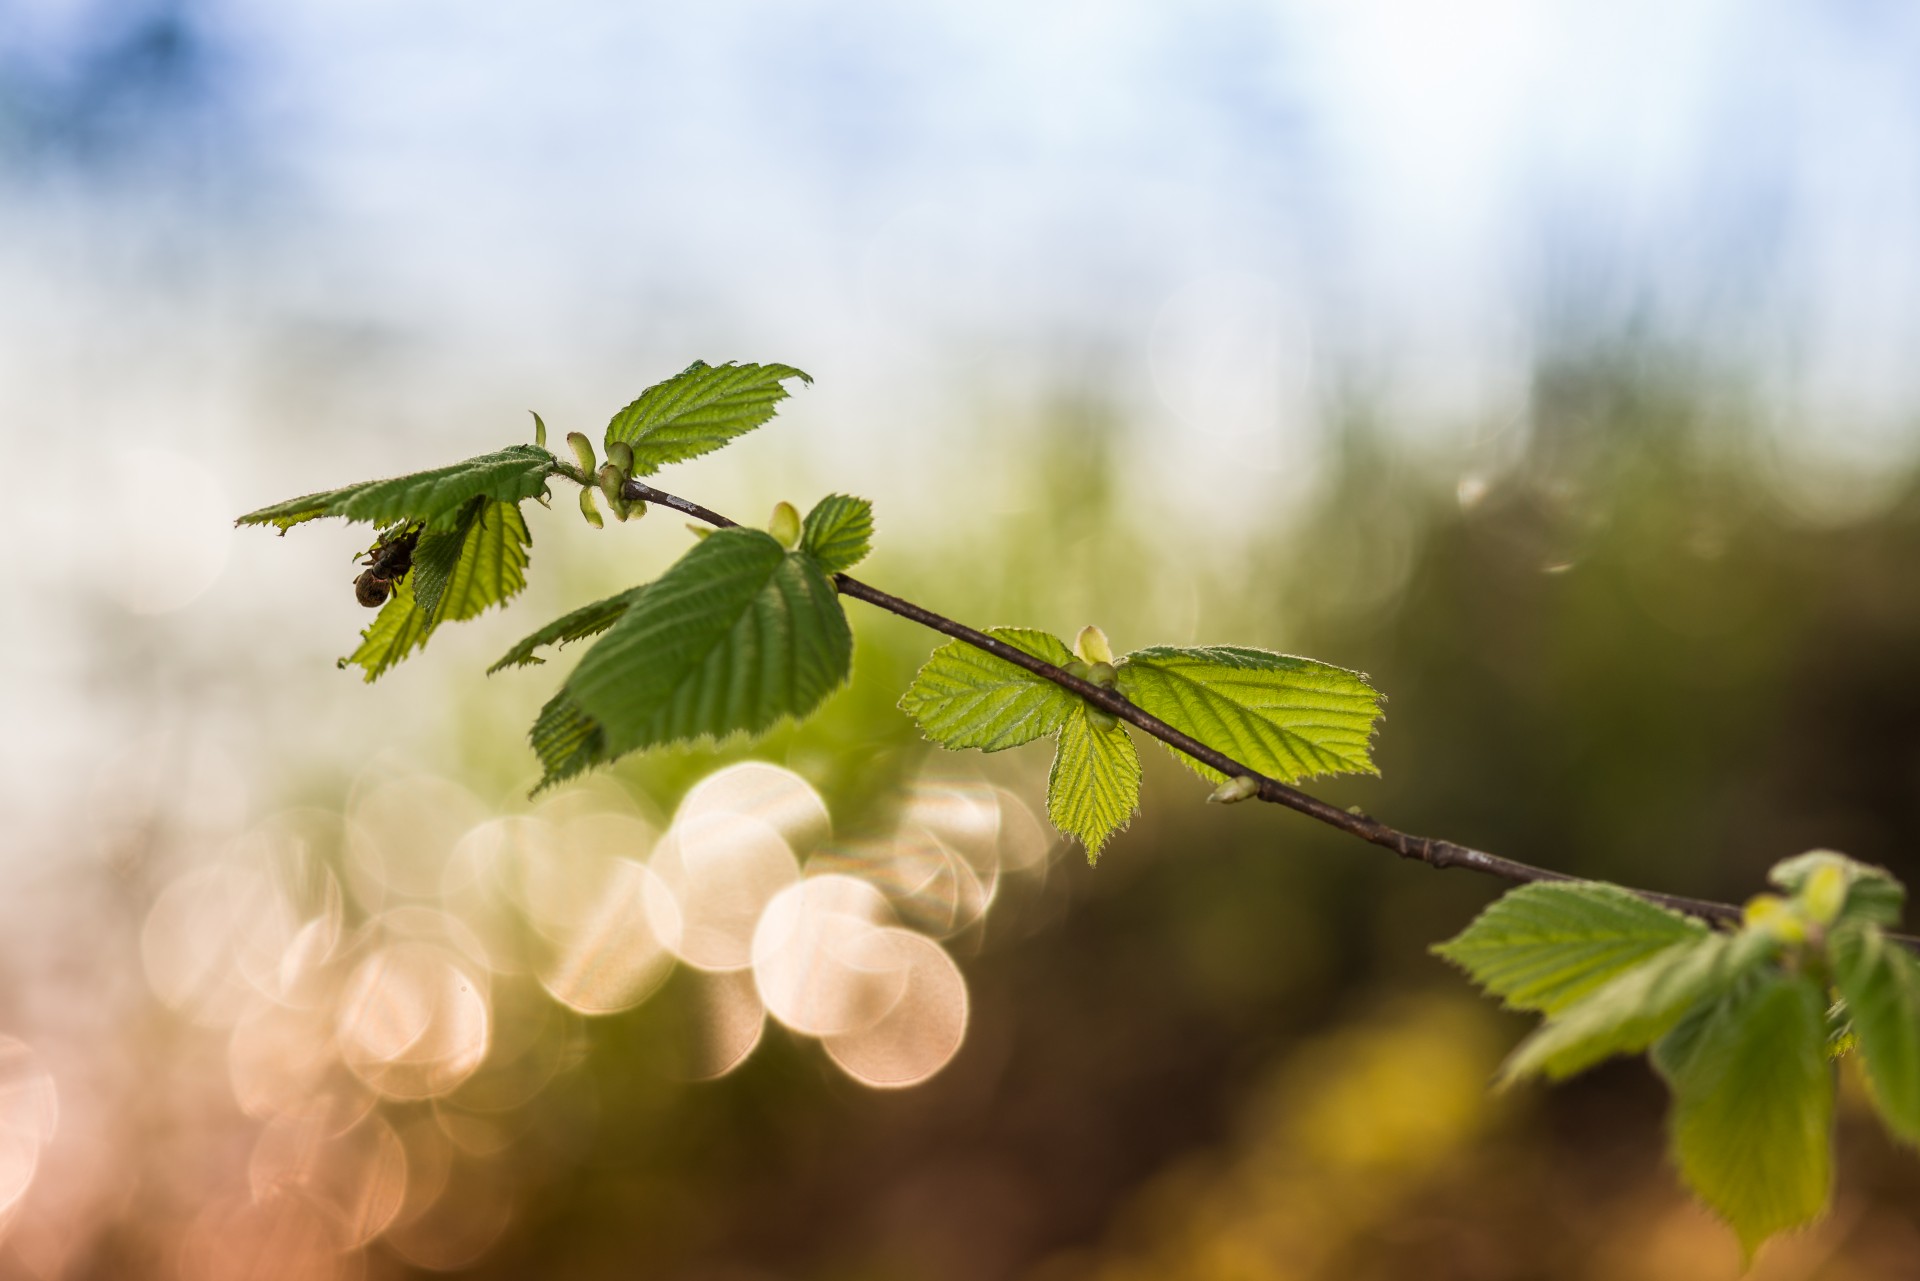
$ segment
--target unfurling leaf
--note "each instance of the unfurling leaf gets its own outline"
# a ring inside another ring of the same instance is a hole
[[[783,500],[775,504],[767,529],[770,535],[785,549],[791,550],[799,545],[802,530],[801,517],[796,508],[789,502]]]
[[[585,605],[549,623],[521,640],[488,669],[488,675],[507,667],[539,664],[546,661],[535,654],[538,649],[550,645],[558,645],[598,634],[614,624],[645,588],[636,587],[618,595]]]
[[[1830,952],[1836,986],[1845,1002],[1854,1043],[1860,1055],[1874,1104],[1890,1132],[1910,1145],[1920,1146],[1920,960],[1870,924],[1861,923],[1841,928],[1833,935]]]
[[[1479,985],[1511,1008],[1552,1014],[1662,950],[1706,935],[1706,925],[1655,905],[1618,887],[1590,882],[1549,882],[1524,886],[1497,899],[1458,936],[1431,951],[1462,969]]]
[[[781,382],[794,377],[810,383],[812,379],[799,369],[783,364],[724,364],[716,367],[697,361],[679,374],[651,387],[613,417],[604,434],[608,445],[624,440],[633,449],[633,475],[649,475],[665,465],[708,453],[767,422],[788,393]]]
[[[429,531],[450,529],[470,501],[483,497],[511,504],[544,495],[556,460],[545,450],[535,446],[517,445],[441,468],[388,479],[365,482],[278,503],[238,518],[237,525],[274,525],[283,530],[312,519],[335,517],[384,526],[403,521],[423,523]]]
[[[801,548],[814,557],[824,572],[831,575],[849,570],[868,554],[873,530],[871,505],[866,499],[836,494],[822,499],[807,513],[801,536]]]
[[[423,534],[413,554],[413,571],[401,581],[352,654],[340,661],[340,666],[360,665],[369,683],[425,643],[440,623],[469,619],[524,589],[530,536],[516,503],[475,497],[462,512],[454,528]]]
[[[1324,773],[1377,773],[1368,752],[1380,698],[1360,674],[1318,662],[1245,647],[1221,646],[1202,648],[1148,648],[1126,656],[1118,666],[1118,691],[1149,713],[1265,775],[1287,782]],[[1217,784],[1226,776],[1177,752],[1181,762]]]
[[[1058,745],[1049,778],[1048,813],[1056,828],[1078,838],[1087,850],[1089,862],[1096,862],[1103,846],[1112,835],[1125,827],[1138,807],[1142,771],[1134,745],[1124,727],[1096,728],[1088,718],[1089,706],[1074,699],[1074,704],[1059,731]]]
[[[1809,1223],[1826,1209],[1832,1182],[1833,1073],[1825,1055],[1825,993],[1811,977],[1765,969],[1740,982],[1668,1035],[1653,1057],[1675,1096],[1669,1122],[1673,1157],[1691,1189],[1734,1228],[1748,1257],[1769,1235]]]
[[[1083,628],[1076,638],[1074,652],[1079,659],[1089,664],[1113,664],[1115,660],[1109,640],[1101,628],[1090,624]]]
[[[1007,661],[964,642],[954,641],[935,649],[898,703],[929,739],[951,749],[975,749],[991,752],[1013,747],[1058,731],[1082,701],[1061,687]],[[1063,642],[1047,633],[1031,629],[998,627],[985,634],[1044,661],[1061,666],[1073,657]]]
[[[641,592],[615,624],[591,647],[568,679],[565,691],[580,713],[600,725],[607,758],[665,743],[764,731],[784,716],[804,716],[848,677],[853,641],[835,590],[808,555],[786,551],[765,532],[733,527],[714,532]]]

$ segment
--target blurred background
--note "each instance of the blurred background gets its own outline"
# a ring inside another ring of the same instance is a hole
[[[594,533],[565,509],[535,512],[531,589],[369,687],[333,667],[369,619],[351,597],[364,528],[234,531],[232,517],[272,500],[530,440],[529,410],[590,436],[643,387],[697,359],[791,361],[815,375],[767,429],[662,481],[743,521],[841,489],[873,498],[881,533],[865,578],[973,623],[1105,628],[1117,646],[1237,641],[1365,669],[1389,697],[1373,778],[1316,789],[1400,825],[1572,872],[1738,901],[1779,857],[1825,846],[1920,877],[1920,14],[1903,5],[1321,2],[700,5],[0,0],[0,417],[15,479],[0,514],[0,1277],[654,1277],[734,1281],[1735,1277],[1739,1251],[1662,1162],[1662,1092],[1641,1063],[1613,1064],[1559,1090],[1491,1094],[1491,1071],[1522,1031],[1427,954],[1500,888],[1396,861],[1266,806],[1205,807],[1205,787],[1149,744],[1144,813],[1092,870],[1040,821],[1046,750],[937,758],[892,705],[933,638],[857,608],[855,679],[809,724],[716,751],[646,757],[537,801],[524,730],[565,666],[481,675],[508,643],[564,610],[657,573],[691,542],[666,512]],[[1759,1278],[1905,1278],[1920,1255],[1920,1164],[1879,1137],[1847,1078],[1833,1214],[1761,1255]]]

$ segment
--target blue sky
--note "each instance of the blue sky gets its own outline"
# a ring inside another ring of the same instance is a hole
[[[431,461],[537,405],[555,422],[591,427],[645,383],[696,358],[785,359],[820,379],[792,411],[817,462],[919,514],[944,510],[928,482],[979,452],[970,430],[1068,389],[1111,401],[1158,488],[1223,513],[1309,494],[1335,403],[1358,391],[1408,444],[1448,467],[1484,467],[1485,439],[1527,419],[1530,378],[1542,354],[1628,338],[1665,344],[1720,371],[1772,421],[1783,483],[1854,502],[1916,449],[1920,326],[1920,11],[1894,4],[1314,0],[1139,3],[488,4],[357,0],[7,0],[0,16],[0,385],[10,424],[85,424],[89,440],[165,448],[214,473],[210,492],[249,492],[292,469],[374,470]]]
[[[1155,323],[1206,311],[1211,278],[1229,328],[1251,308],[1325,381],[1330,367],[1381,379],[1414,417],[1444,419],[1501,398],[1532,353],[1567,334],[1647,332],[1760,362],[1856,432],[1905,416],[1914,388],[1903,359],[1920,319],[1920,17],[1898,5],[1407,2],[1135,4],[403,5],[310,0],[189,4],[15,0],[0,32],[9,215],[83,220],[135,269],[187,258],[277,316],[324,317],[571,364],[569,353],[763,341],[862,378],[899,350],[959,376],[983,360],[1016,377],[1065,350],[1101,352],[1124,380],[1152,366]]]

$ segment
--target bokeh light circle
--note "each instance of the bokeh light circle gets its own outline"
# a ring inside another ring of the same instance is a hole
[[[920,1084],[942,1070],[957,1053],[965,1037],[970,1009],[965,979],[949,955],[935,941],[907,929],[882,928],[857,937],[851,948],[852,959],[870,970],[898,976],[899,997],[882,1016],[861,1028],[823,1036],[822,1044],[830,1058],[858,1082],[876,1088],[903,1088]]]

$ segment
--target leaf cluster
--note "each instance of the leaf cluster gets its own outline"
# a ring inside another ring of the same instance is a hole
[[[1500,1073],[1507,1084],[1537,1076],[1560,1080],[1615,1055],[1645,1052],[1673,1095],[1668,1131],[1673,1158],[1692,1190],[1734,1228],[1749,1256],[1767,1237],[1817,1219],[1831,1200],[1835,1054],[1858,1054],[1881,1120],[1900,1141],[1920,1146],[1920,960],[1884,932],[1898,915],[1905,891],[1885,871],[1817,850],[1776,865],[1769,878],[1785,895],[1762,895],[1750,902],[1737,929],[1715,929],[1610,885],[1575,881],[1530,884],[1495,901],[1457,937],[1433,949],[1513,1009],[1542,1014],[1543,1024],[1515,1049]]]
[[[1377,773],[1368,750],[1382,700],[1363,675],[1315,661],[1246,647],[1146,648],[1111,661],[1083,645],[1078,654],[1048,632],[1000,626],[986,634],[1046,662],[1094,679],[1104,673],[1110,686],[1149,714],[1283,783],[1327,773]],[[1139,759],[1126,727],[1068,690],[996,655],[957,640],[936,649],[899,702],[927,738],[947,748],[995,752],[1053,735],[1057,745],[1048,788],[1048,813],[1057,827],[1080,840],[1092,861],[1138,809],[1141,778]],[[1221,780],[1218,772],[1175,751],[1176,758],[1208,779]]]
[[[592,524],[600,523],[591,503],[591,446],[576,434],[576,452],[584,450],[583,466],[569,466],[545,448],[546,426],[536,413],[537,443],[515,445],[439,468],[303,495],[240,516],[238,525],[270,525],[282,532],[315,519],[336,518],[382,526],[383,538],[405,529],[418,535],[412,570],[397,583],[359,645],[339,665],[360,667],[370,682],[425,644],[441,623],[472,618],[525,588],[532,540],[519,506],[529,499],[547,502],[551,478],[561,475],[582,485],[582,511]],[[792,366],[695,362],[680,374],[653,386],[614,416],[603,433],[607,453],[626,460],[621,476],[649,474],[664,465],[713,451],[766,422],[787,393],[782,381],[809,376]],[[860,500],[842,499],[822,516],[818,539],[836,540],[819,557],[832,573],[860,559],[872,529]],[[541,630],[502,661],[504,665],[533,661],[532,648],[591,634],[614,621],[604,601]],[[613,496],[620,516],[629,514],[624,499]]]

